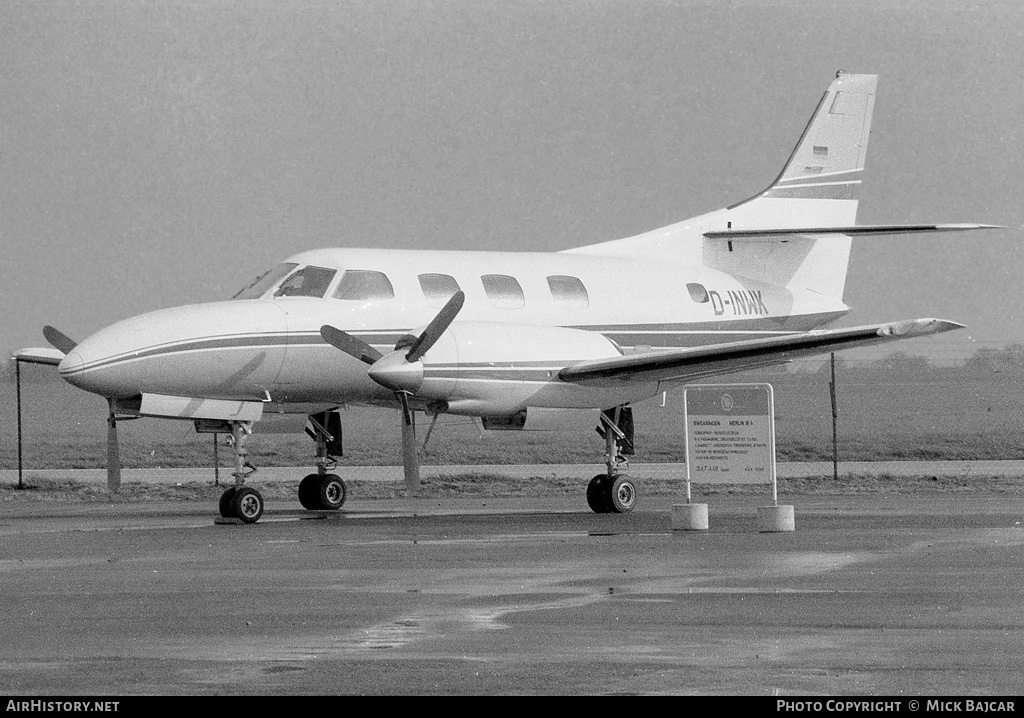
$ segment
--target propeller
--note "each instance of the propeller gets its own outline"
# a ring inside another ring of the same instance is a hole
[[[121,468],[114,397],[108,397],[109,412],[107,421],[108,425],[107,446],[107,485],[110,492],[115,493],[119,490],[121,482]],[[47,324],[43,329],[44,338],[54,347],[67,356],[77,345],[76,342],[62,332]]]
[[[67,354],[77,346],[76,342],[52,326],[46,325],[43,329],[44,338],[54,347],[65,354]]]
[[[325,341],[345,353],[365,363],[371,365],[384,356],[378,350],[365,342],[330,325],[321,326],[320,334]]]
[[[461,310],[464,304],[465,298],[464,292],[458,291],[449,298],[445,305],[419,336],[409,350],[405,360],[415,362],[422,358],[443,334]]]
[[[422,358],[444,333],[463,307],[465,296],[462,291],[457,291],[418,336],[408,335],[401,337],[392,352],[385,355],[362,340],[330,325],[321,326],[320,333],[324,341],[345,353],[369,365],[368,374],[375,382],[393,391],[400,404],[402,415],[402,439],[404,475],[406,486],[411,494],[420,486],[419,461],[415,432],[415,413],[408,400],[422,384],[423,374]]]

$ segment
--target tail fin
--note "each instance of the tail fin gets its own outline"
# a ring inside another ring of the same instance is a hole
[[[994,225],[967,224],[855,225],[855,221],[875,98],[877,75],[839,73],[827,89],[781,173],[767,189],[743,202],[632,237],[565,250],[570,253],[616,256],[669,257],[714,268],[731,274],[801,292],[815,293],[833,305],[843,297],[852,236],[986,229]]]
[[[728,208],[735,216],[733,223],[744,219],[756,226],[744,228],[819,227],[841,227],[854,225],[860,184],[868,142],[878,75],[847,75],[839,72],[823,97],[783,170],[773,183],[758,195]],[[771,224],[764,225],[764,214],[773,215]],[[799,204],[774,202],[776,200],[799,200]],[[756,216],[740,217],[752,211],[758,212]]]
[[[782,172],[768,188],[752,198],[700,218],[706,221],[702,256],[706,265],[798,291],[809,291],[831,299],[842,300],[852,239],[841,232],[854,226],[876,90],[877,75],[850,75],[839,73],[827,89]],[[799,235],[769,236],[767,230],[806,230]],[[765,236],[758,236],[757,230],[766,230]]]
[[[874,101],[877,75],[848,75],[839,73],[830,85],[780,175],[765,191],[741,203],[637,236],[572,249],[567,252],[606,255],[631,255],[672,256],[786,287],[800,269],[817,241],[803,237],[766,240],[759,236],[739,242],[717,238],[732,231],[747,230],[847,227],[855,222],[857,198]],[[829,297],[842,296],[849,249],[849,237],[830,238],[827,256],[805,268],[812,284],[796,281],[803,288],[819,289]]]

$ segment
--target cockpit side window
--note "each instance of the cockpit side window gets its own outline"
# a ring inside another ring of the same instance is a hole
[[[323,298],[337,270],[309,265],[299,270],[287,278],[273,295],[277,297],[292,297],[297,296]]]
[[[369,270],[346,270],[333,295],[334,299],[366,301],[380,301],[394,298],[393,286],[387,276],[381,272]]]
[[[233,299],[243,300],[260,298],[265,294],[280,280],[287,275],[297,267],[297,263],[287,262],[279,265],[257,277],[254,281],[234,295]]]

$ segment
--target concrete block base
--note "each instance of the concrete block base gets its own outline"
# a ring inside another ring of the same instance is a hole
[[[795,530],[795,525],[794,506],[790,505],[780,505],[776,506],[766,506],[758,507],[757,511],[758,515],[758,528],[759,532],[783,532]]]
[[[671,526],[672,530],[708,530],[708,504],[674,504],[671,508]]]

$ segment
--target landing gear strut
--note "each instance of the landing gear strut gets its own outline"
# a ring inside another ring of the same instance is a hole
[[[608,473],[596,475],[590,482],[587,489],[587,499],[589,507],[596,513],[627,513],[633,510],[637,499],[637,490],[631,478],[626,474],[619,472],[619,465],[628,463],[624,455],[632,453],[632,417],[630,407],[620,406],[602,412],[598,432],[604,437],[606,445],[605,461]]]
[[[232,444],[235,456],[235,469],[233,473],[235,485],[229,488],[222,494],[219,504],[221,517],[238,519],[245,523],[255,523],[262,516],[264,509],[264,500],[262,494],[254,488],[245,486],[245,479],[257,470],[246,459],[248,452],[245,446],[246,440],[251,433],[251,422],[233,421],[231,425]]]
[[[336,464],[330,453],[341,454],[340,417],[334,412],[323,412],[309,417],[309,426],[307,432],[312,434],[316,444],[316,457],[317,473],[306,475],[299,484],[299,500],[303,507],[310,510],[339,510],[347,498],[347,488],[344,482],[338,475],[327,472]]]

